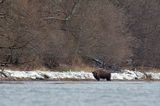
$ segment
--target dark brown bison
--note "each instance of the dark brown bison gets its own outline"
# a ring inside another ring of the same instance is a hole
[[[100,81],[100,79],[106,79],[107,81],[111,81],[111,73],[108,71],[104,69],[98,69],[92,72],[92,73],[94,77],[97,81]]]

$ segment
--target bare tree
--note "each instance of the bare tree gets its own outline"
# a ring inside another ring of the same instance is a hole
[[[135,66],[142,66],[142,65],[154,67],[159,65],[160,53],[158,40],[159,42],[159,8],[160,4],[158,0],[140,0],[136,1],[132,0],[102,0],[98,1],[94,0],[0,0],[0,61],[17,66],[21,64],[27,64],[27,68],[33,65],[33,68],[37,66],[44,66],[49,68],[53,68],[60,65],[58,64],[61,63],[68,64],[79,63],[75,61],[83,62],[83,57],[92,57],[96,59],[100,59],[104,62],[108,64],[116,64],[124,66],[129,65],[125,62],[130,61]]]
[[[74,39],[75,43],[74,45],[77,45],[74,47],[75,53],[76,55],[85,56],[89,56],[103,59],[104,60],[109,63],[114,64],[120,64],[127,60],[131,53],[129,46],[130,37],[127,36],[125,28],[125,25],[123,24],[124,20],[123,10],[118,10],[111,2],[104,0],[106,1],[96,1],[90,0],[92,1],[80,1],[77,7],[77,9],[72,16],[71,19],[67,25],[68,31],[70,31]]]
[[[135,66],[154,67],[159,67],[159,62],[160,56],[159,58],[160,50],[159,52],[160,47],[158,42],[159,40],[159,25],[158,25],[160,22],[159,20],[160,14],[159,15],[160,4],[158,0],[151,0],[153,1],[145,0],[140,0],[136,1],[132,0],[123,0],[125,1],[115,0],[117,1],[117,5],[125,10],[126,18],[126,25],[129,29],[131,33],[131,35],[135,38],[132,45],[133,52],[133,56],[132,58],[134,67]]]

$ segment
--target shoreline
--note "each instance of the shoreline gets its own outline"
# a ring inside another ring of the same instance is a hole
[[[4,71],[0,73],[0,81],[96,81],[91,72],[79,71],[69,71],[61,72],[55,71],[57,72],[49,71],[42,71],[38,70],[34,71],[18,71],[8,70],[4,70]],[[122,70],[122,72],[116,73],[111,73],[111,80],[114,81],[160,81],[160,73],[152,72],[142,72],[138,71]],[[103,81],[102,79],[101,81]]]
[[[13,83],[20,82],[52,82],[50,83],[54,82],[58,84],[60,83],[58,82],[104,82],[108,83],[113,82],[160,82],[160,80],[113,80],[109,81],[103,80],[98,81],[96,80],[88,80],[82,79],[84,80],[80,79],[66,79],[68,80],[64,79],[58,79],[60,80],[56,79],[53,79],[49,80],[45,79],[41,80],[25,79],[15,79],[10,78],[6,79],[0,79],[0,84],[6,83],[10,84],[11,82],[11,85],[13,81]]]

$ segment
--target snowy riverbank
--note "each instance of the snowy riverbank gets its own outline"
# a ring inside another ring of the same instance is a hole
[[[1,79],[5,78],[16,79],[33,79],[31,80],[37,79],[46,80],[44,79],[53,80],[67,79],[84,80],[94,80],[94,78],[91,72],[83,72],[85,71],[75,72],[71,71],[65,72],[60,72],[44,71],[17,71],[5,70],[3,73],[6,75],[4,76],[1,72],[0,77]],[[111,75],[111,79],[114,80],[143,80],[147,79],[156,80],[160,80],[160,73],[148,72],[143,73],[138,71],[135,71],[123,70],[122,73],[112,73]]]

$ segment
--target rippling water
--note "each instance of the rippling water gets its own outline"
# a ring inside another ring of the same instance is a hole
[[[133,82],[135,81],[129,82],[112,81],[110,82],[94,82],[88,81],[71,82],[67,81],[61,82],[62,81],[55,82],[49,81],[51,82],[0,82],[0,106],[108,106],[160,106],[160,82]]]

